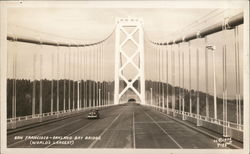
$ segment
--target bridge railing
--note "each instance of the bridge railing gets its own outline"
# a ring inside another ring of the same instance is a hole
[[[14,118],[8,118],[7,121],[7,129],[12,129],[24,126],[35,123],[44,122],[48,121],[49,120],[64,117],[70,115],[78,114],[83,112],[88,111],[92,109],[101,109],[109,107],[114,106],[114,104],[107,104],[105,105],[104,105],[96,107],[89,107],[83,108],[79,110],[75,109],[65,110],[66,111],[52,112],[51,114],[51,112],[39,114],[23,116],[18,117]]]
[[[198,119],[203,121],[212,123],[217,125],[224,126],[226,125],[228,128],[243,132],[243,125],[237,124],[232,122],[220,120],[221,119],[215,119],[211,117],[201,116],[203,115],[198,115],[194,113],[185,112],[177,110],[174,110],[174,112],[180,115],[184,115],[183,114],[186,116]],[[160,111],[164,113],[168,112],[167,111],[166,107],[164,110],[162,107],[154,105],[147,105],[155,109],[156,110]],[[170,112],[173,112],[171,108],[169,108]]]

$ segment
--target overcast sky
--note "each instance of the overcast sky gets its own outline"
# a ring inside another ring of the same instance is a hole
[[[230,16],[242,11],[238,9],[227,10],[212,8],[195,9],[181,8],[183,9],[167,8],[84,8],[12,8],[8,10],[8,34],[20,37],[26,37],[36,39],[56,41],[72,43],[91,43],[99,41],[108,36],[115,29],[116,18],[130,17],[143,19],[143,28],[146,36],[151,40],[158,42],[164,42],[177,37],[184,35],[192,30],[196,30],[222,20],[226,15]],[[17,76],[20,78],[33,78],[33,54],[38,51],[44,55],[43,60],[43,78],[51,79],[52,69],[52,51],[59,51],[64,53],[70,50],[76,53],[80,49],[74,48],[70,49],[61,47],[57,49],[53,47],[33,45],[22,43],[8,43],[8,76],[12,77],[12,59],[13,51],[18,51],[18,63]],[[114,34],[105,45],[105,73],[110,74],[107,78],[111,80],[113,78],[114,66]],[[63,78],[63,65],[64,55],[59,56],[60,69],[59,78]],[[215,44],[222,41],[223,36],[216,37],[211,37],[210,42]],[[217,58],[217,62],[218,66],[221,66],[221,59],[222,55],[218,51]],[[219,85],[221,85],[221,71],[219,68],[218,71]],[[230,35],[227,43],[231,44],[233,40]],[[201,80],[201,89],[204,90],[204,81]],[[197,43],[193,43],[194,52],[199,45],[194,45]],[[38,69],[39,61],[39,57],[37,57],[37,61],[36,68]],[[229,52],[233,55],[233,45]],[[188,76],[185,76],[185,82],[187,83]],[[233,65],[233,59],[228,63]],[[193,89],[197,85],[193,82]],[[192,61],[192,65],[195,66],[195,61]],[[203,66],[202,64],[200,70],[204,70]],[[190,24],[197,25],[199,26],[190,26]],[[234,80],[233,74],[230,79]],[[37,75],[40,71],[36,70]],[[201,58],[201,62],[205,60]],[[200,78],[204,78],[202,74]],[[90,54],[88,59],[91,59]],[[209,71],[212,71],[210,67]],[[206,21],[201,21],[207,19]],[[229,86],[234,87],[234,85]]]

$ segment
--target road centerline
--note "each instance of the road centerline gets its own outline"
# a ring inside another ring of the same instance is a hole
[[[135,149],[136,148],[135,135],[135,124],[134,115],[134,111],[133,113],[133,148]]]

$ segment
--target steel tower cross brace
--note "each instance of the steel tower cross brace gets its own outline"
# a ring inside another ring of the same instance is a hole
[[[145,87],[144,66],[144,38],[142,26],[142,20],[131,18],[121,18],[117,19],[117,24],[115,34],[115,85],[114,100],[114,104],[119,104],[120,100],[120,99],[126,91],[130,89],[140,98],[140,102],[141,104],[145,104]],[[128,64],[131,64],[136,68],[137,72],[136,76],[130,81],[125,77],[122,73],[124,69]],[[128,56],[122,49],[123,45],[128,41],[130,41],[130,40],[136,45],[137,49],[133,54],[134,55]],[[120,93],[119,90],[119,80],[121,79],[126,82],[127,86]],[[140,82],[140,93],[133,85],[133,83],[138,79],[140,79],[139,84]],[[138,66],[133,62],[133,58],[138,54],[139,56],[139,66]],[[120,61],[122,57],[121,57],[123,54],[126,58],[126,62],[121,67]],[[123,32],[124,33],[125,33],[126,38],[122,43],[120,40],[121,35],[119,34]],[[125,27],[134,27],[134,30],[130,33],[126,32]],[[139,38],[137,42],[134,38],[133,40],[133,33],[134,35],[137,31],[139,35]]]

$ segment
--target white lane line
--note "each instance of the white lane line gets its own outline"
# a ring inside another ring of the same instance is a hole
[[[210,137],[218,140],[220,138],[218,137],[217,137],[211,134],[200,129],[186,123],[178,119],[172,117],[159,111],[157,112],[163,115],[168,117],[169,118],[182,124],[199,132]],[[242,149],[242,147],[240,147],[234,144],[229,145],[231,146],[238,149]]]
[[[133,148],[135,149],[136,148],[135,135],[135,128],[134,115],[134,111],[133,113]]]
[[[148,122],[144,121],[146,122],[135,122],[135,124],[142,124],[153,123],[155,122]],[[162,121],[155,121],[158,123],[170,123],[172,122]]]
[[[95,122],[97,121],[92,121],[94,122],[91,122],[78,129],[71,133],[65,136],[70,136],[76,133],[82,129],[86,127]],[[53,145],[55,144],[53,143],[49,145],[44,148],[48,148],[52,146]],[[58,140],[56,141],[61,141],[62,139]]]
[[[183,149],[183,147],[179,144],[178,144],[176,140],[173,140],[175,139],[171,136],[159,125],[148,113],[144,112],[158,127],[172,140],[179,148]]]
[[[120,114],[119,113],[115,119],[113,119],[113,120],[104,130],[99,136],[103,136],[103,135],[111,126],[120,116],[124,111],[124,109]],[[94,140],[88,147],[88,148],[92,148],[97,142],[99,140]]]
[[[56,127],[52,129],[46,130],[48,131],[42,132],[31,136],[40,136],[53,131],[61,128],[71,124],[74,123],[75,123],[81,120],[82,119],[78,119],[78,120],[70,122],[70,123],[65,124],[58,127]],[[17,144],[27,141],[28,140],[22,140],[17,142],[16,142],[12,144],[8,145],[8,147],[11,147]]]

